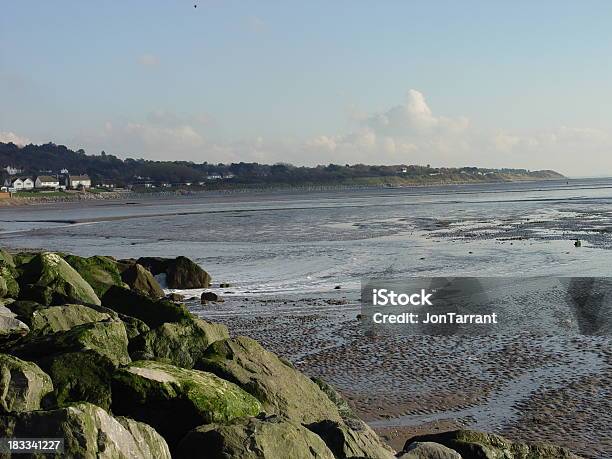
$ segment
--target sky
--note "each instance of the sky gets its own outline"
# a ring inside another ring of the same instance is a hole
[[[612,175],[612,1],[414,1],[403,0],[215,1],[110,0],[101,2],[56,0],[0,0],[0,141],[22,144],[52,142],[98,154],[102,150],[120,157],[218,162],[257,161],[267,163],[286,162],[309,165],[333,163],[406,164],[554,169],[570,176]]]

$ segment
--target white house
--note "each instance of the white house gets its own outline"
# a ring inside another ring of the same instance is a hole
[[[5,181],[5,186],[8,189],[12,189],[16,191],[28,190],[32,190],[34,187],[34,182],[31,178],[27,177],[11,177]]]
[[[73,189],[82,188],[91,188],[91,179],[86,175],[70,175],[68,178],[68,183],[69,187]]]
[[[16,167],[8,165],[8,166],[5,167],[5,171],[10,175],[15,175],[19,174],[23,172],[22,169],[20,169]]]
[[[37,176],[35,183],[35,188],[57,189],[61,186],[58,178],[50,176]]]
[[[218,180],[224,178],[219,174],[214,173],[207,175],[207,180]]]

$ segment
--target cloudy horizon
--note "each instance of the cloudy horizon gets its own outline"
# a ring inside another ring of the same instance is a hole
[[[173,2],[111,3],[103,7],[68,0],[35,6],[11,2],[0,20],[0,141],[21,144],[54,142],[95,154],[103,150],[120,157],[217,162],[287,162],[298,165],[337,164],[430,164],[435,167],[478,166],[553,169],[570,176],[612,176],[612,67],[608,62],[612,34],[608,26],[612,8],[605,2],[593,1],[588,9],[576,4],[552,2],[511,7],[470,0],[471,9],[440,1],[432,5],[387,3],[382,8],[345,2],[280,5],[233,2]]]

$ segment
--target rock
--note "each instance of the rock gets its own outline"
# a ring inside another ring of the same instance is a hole
[[[341,286],[340,285],[337,285],[333,288],[337,290],[341,289]]]
[[[332,459],[335,457],[319,437],[298,424],[277,417],[273,416],[267,418],[261,417],[236,420],[229,424],[212,424],[200,426],[188,433],[178,446],[178,457],[186,459],[203,457],[202,452],[207,451],[206,457],[212,459],[257,459],[266,458],[273,459],[280,458],[303,459]]]
[[[185,369],[159,362],[149,361],[138,361],[117,371],[113,379],[112,387],[113,397],[113,413],[125,415],[144,422],[152,426],[165,437],[172,447],[190,430],[201,424],[219,422],[228,422],[235,418],[250,416],[259,413],[261,406],[256,399],[235,385],[210,373]]]
[[[164,297],[164,292],[158,282],[148,270],[139,264],[133,264],[122,272],[121,277],[126,284],[133,290],[153,298],[160,298]]]
[[[116,419],[100,408],[88,403],[80,403],[69,407],[48,411],[38,411],[18,413],[0,416],[0,430],[6,437],[29,437],[64,438],[63,457],[86,458],[149,459],[170,459],[169,449],[164,439],[150,427],[134,421],[127,421],[122,418]]]
[[[119,317],[124,324],[129,341],[133,340],[134,338],[149,331],[150,327],[146,323],[141,320],[134,317],[119,314]]]
[[[193,368],[194,364],[202,357],[207,347],[212,343],[219,340],[229,338],[227,327],[221,324],[212,324],[200,319],[193,318],[190,323],[166,323],[139,336],[131,341],[129,347],[130,354],[133,360],[157,360],[169,363],[184,368]]]
[[[115,418],[126,430],[128,430],[137,441],[142,453],[142,457],[147,458],[169,458],[171,457],[169,449],[167,444],[163,437],[156,432],[152,427],[144,423],[138,422],[127,417],[119,416]]]
[[[140,293],[119,287],[112,286],[101,299],[104,306],[122,314],[140,319],[150,327],[155,328],[166,322],[178,322],[191,319],[191,315],[183,304],[179,305],[164,299],[153,299]]]
[[[16,279],[17,277],[17,272],[14,266],[10,264],[2,258],[0,253],[0,297],[18,298],[20,290],[19,285]]]
[[[101,256],[96,256],[85,258],[73,255],[68,255],[63,258],[67,262],[74,268],[93,289],[99,298],[107,291],[110,286],[124,286],[117,262],[109,257]]]
[[[575,247],[581,247],[581,242],[580,240],[576,240],[574,243]]]
[[[73,304],[69,305],[46,307],[42,306],[32,311],[29,316],[20,315],[20,319],[24,321],[29,327],[33,334],[42,335],[69,330],[75,326],[93,322],[103,321],[112,318],[109,314],[99,312],[86,306]]]
[[[335,421],[327,420],[307,425],[308,429],[317,434],[325,443],[337,459],[355,459],[363,457],[381,459],[391,459],[395,458],[395,452],[383,443],[375,432],[361,420],[355,419],[344,421]]]
[[[266,350],[255,340],[245,337],[239,337],[234,339],[226,339],[215,342],[209,346],[197,367],[214,373],[223,378],[233,382],[257,398],[262,404],[266,412],[283,415],[298,423],[309,424],[325,420],[341,420],[338,410],[334,404],[317,384],[301,373],[285,363],[274,354]]]
[[[0,310],[0,348],[4,348],[12,344],[29,333],[29,328],[26,324],[16,318],[14,313],[4,306]]]
[[[185,296],[178,293],[169,293],[166,297],[168,300],[176,302],[181,302],[185,300]]]
[[[227,288],[231,287],[231,284],[229,283],[220,283],[219,286],[221,288]]]
[[[25,359],[37,361],[50,355],[91,350],[107,358],[116,365],[127,364],[131,361],[128,354],[128,341],[126,331],[122,322],[118,320],[109,320],[78,325],[66,331],[61,331],[47,335],[30,337],[22,341],[12,349],[11,353]]]
[[[4,249],[0,248],[0,263],[3,263],[8,266],[14,268],[16,267],[13,257],[9,252]]]
[[[213,302],[217,302],[221,301],[220,297],[216,294],[212,292],[206,291],[202,293],[201,298],[201,304],[205,304],[209,301]]]
[[[206,288],[210,287],[211,276],[198,265],[186,257],[180,256],[175,259],[170,259],[155,257],[146,257],[138,259],[137,262],[145,267],[154,275],[165,274],[167,287],[173,289],[183,289]]]
[[[54,396],[57,406],[67,406],[76,402],[90,402],[107,410],[111,407],[112,397],[111,384],[112,376],[117,366],[111,359],[92,350],[64,353],[41,358],[38,363],[50,376],[53,382],[54,390]]]
[[[402,452],[398,457],[398,459],[462,459],[461,455],[455,451],[440,444],[431,442],[415,442],[410,445],[407,450]]]
[[[533,458],[544,459],[581,459],[568,450],[558,446],[547,444],[530,444],[510,441],[498,435],[469,430],[458,430],[447,432],[417,436],[408,440],[404,447],[404,451],[408,451],[413,443],[420,442],[429,442],[438,443],[458,452],[464,458],[495,459],[529,459]]]
[[[20,253],[12,254],[12,256],[13,262],[15,267],[18,268],[28,263],[35,257],[40,253],[38,252],[18,252]]]
[[[47,293],[43,297],[48,298],[50,290],[52,304],[77,303],[101,305],[100,300],[90,285],[64,260],[56,253],[44,252],[32,258],[30,262],[21,266],[22,273],[18,280],[21,286],[27,286],[32,291],[40,290]],[[34,299],[39,302],[37,298],[25,297],[21,291],[22,299]]]
[[[51,379],[46,373],[33,363],[24,361],[12,356],[4,354],[0,354],[0,412],[32,411],[40,409],[41,405],[41,401],[53,391],[53,387]]]
[[[354,413],[344,398],[331,386],[321,379],[315,378],[312,379],[336,406],[343,421],[326,420],[306,426],[321,437],[337,459],[343,459],[364,457],[382,459],[394,459],[395,451],[385,444],[371,428]]]

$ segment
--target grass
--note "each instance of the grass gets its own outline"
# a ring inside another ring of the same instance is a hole
[[[32,191],[20,191],[12,194],[14,198],[15,197],[36,197],[59,196],[63,196],[67,195],[63,192],[59,191],[46,192]]]

